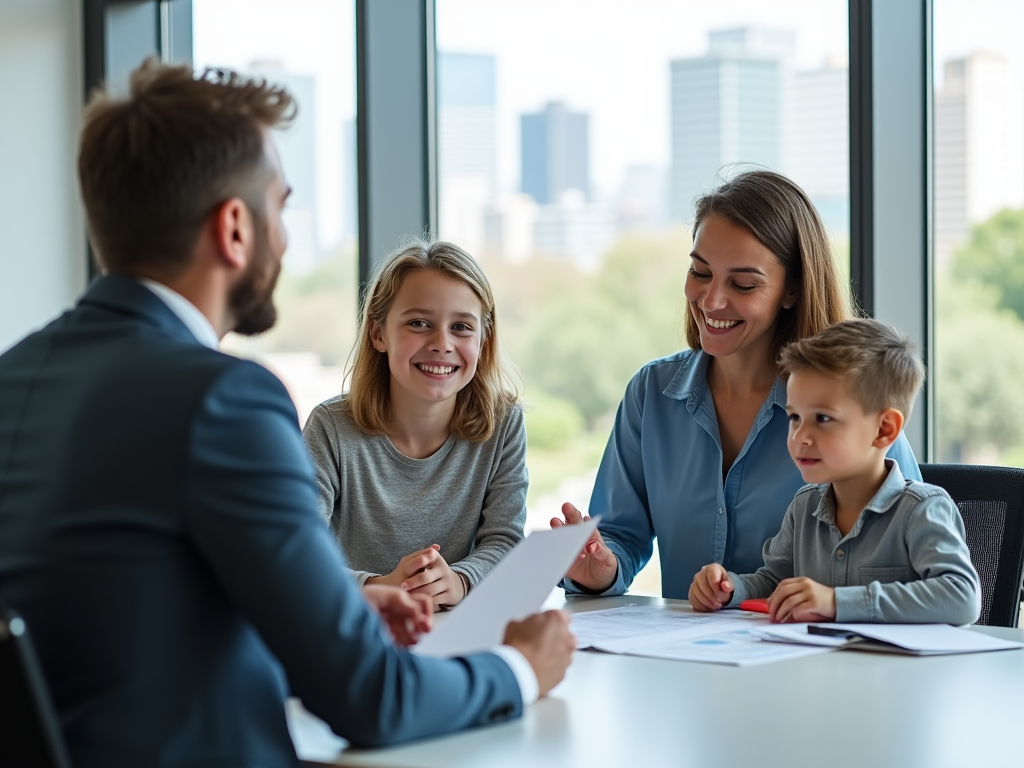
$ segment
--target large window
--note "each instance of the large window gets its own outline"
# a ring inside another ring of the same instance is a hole
[[[303,421],[317,403],[341,391],[344,363],[354,338],[357,296],[354,0],[193,0],[194,66],[226,66],[285,85],[298,102],[298,118],[292,126],[275,137],[282,156],[285,174],[293,190],[284,218],[290,240],[276,297],[279,313],[278,325],[265,335],[250,339],[230,335],[224,342],[224,349],[257,359],[276,373],[287,385]]]
[[[935,365],[931,373],[935,380],[937,457],[940,461],[1024,466],[1024,194],[1024,58],[1017,33],[1024,27],[1024,4],[1014,0],[934,0],[935,143]]]
[[[482,260],[494,284],[508,345],[525,376],[531,483],[528,528],[544,528],[564,500],[585,509],[618,402],[629,378],[643,363],[681,348],[682,293],[693,198],[735,170],[757,163],[788,174],[807,190],[823,214],[842,262],[848,263],[849,222],[848,117],[848,8],[843,0],[699,3],[691,0],[589,3],[572,0],[436,0],[439,205],[439,235],[462,244]],[[658,593],[661,584],[656,557],[634,584],[634,591]]]

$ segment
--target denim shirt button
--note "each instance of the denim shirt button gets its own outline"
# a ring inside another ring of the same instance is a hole
[[[724,508],[719,508],[718,510],[718,514],[720,515],[724,514]]]
[[[845,555],[844,550],[841,549],[837,551],[836,555],[837,559],[843,560],[841,559],[843,559]]]

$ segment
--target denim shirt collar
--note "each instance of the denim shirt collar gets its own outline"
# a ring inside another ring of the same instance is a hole
[[[901,498],[906,486],[906,481],[895,459],[885,458],[885,465],[888,469],[888,473],[881,486],[863,510],[880,514],[884,514]],[[827,524],[834,524],[836,511],[834,495],[831,488],[831,483],[818,486],[820,497],[819,502],[812,516]],[[860,527],[859,519],[852,532],[857,532]]]
[[[678,370],[663,392],[666,397],[685,401],[688,412],[693,413],[707,392],[707,373],[711,357],[702,350],[695,350],[692,354],[687,356],[682,360]],[[773,405],[785,410],[786,399],[784,382],[777,378],[774,383],[764,406],[757,416],[760,427],[771,417]]]

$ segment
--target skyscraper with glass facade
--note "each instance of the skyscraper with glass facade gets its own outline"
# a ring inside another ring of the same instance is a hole
[[[575,190],[582,193],[585,200],[589,198],[589,114],[570,111],[563,102],[549,102],[541,112],[521,115],[521,190],[532,196],[537,203],[543,205],[556,203],[564,191]]]
[[[788,79],[795,42],[794,32],[744,27],[710,32],[709,51],[705,56],[671,60],[671,143],[672,165],[671,191],[673,219],[685,219],[690,216],[694,197],[714,187],[726,165],[738,163],[754,163],[778,170],[784,166],[783,122],[788,94]]]
[[[497,170],[496,57],[486,54],[440,52],[437,57],[438,149],[439,194],[441,198],[439,227],[441,237],[455,240],[472,249],[481,248],[484,238],[484,218],[486,208],[494,202],[497,192]]]

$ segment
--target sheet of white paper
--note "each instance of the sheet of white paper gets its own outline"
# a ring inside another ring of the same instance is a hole
[[[857,623],[828,625],[858,633],[866,637],[899,646],[913,652],[925,655],[1005,650],[1024,647],[1022,643],[998,638],[978,632],[943,624],[867,624]]]
[[[829,624],[825,626],[857,633],[862,636],[898,647],[891,650],[918,655],[936,655],[1014,649],[1024,647],[1021,643],[994,637],[978,632],[943,624],[880,624],[855,623],[851,624]],[[807,624],[787,626],[778,625],[763,628],[758,631],[773,640],[790,643],[802,643],[812,645],[872,649],[843,639],[807,633]]]
[[[448,657],[483,651],[501,643],[508,621],[520,619],[538,610],[553,588],[570,567],[597,525],[597,518],[584,523],[531,533],[510,551],[493,569],[484,580],[429,633],[412,650],[427,656]]]
[[[722,622],[731,621],[753,622],[758,624],[766,622],[766,617],[754,614],[730,612],[714,613],[696,613],[690,607],[678,606],[632,604],[609,609],[573,613],[571,629],[576,636],[578,648],[596,647],[604,649],[603,643],[614,640],[647,636],[708,625],[721,628]]]
[[[658,634],[653,636],[623,639],[602,643],[610,652],[665,659],[744,666],[780,661],[828,652],[833,649],[814,646],[763,642],[757,632],[757,627],[748,621],[738,619],[725,622],[697,625],[684,630]]]
[[[287,726],[298,756],[300,760],[316,763],[334,763],[338,755],[348,744],[346,740],[336,735],[327,724],[306,710],[299,699],[292,697],[285,701],[285,711]]]

